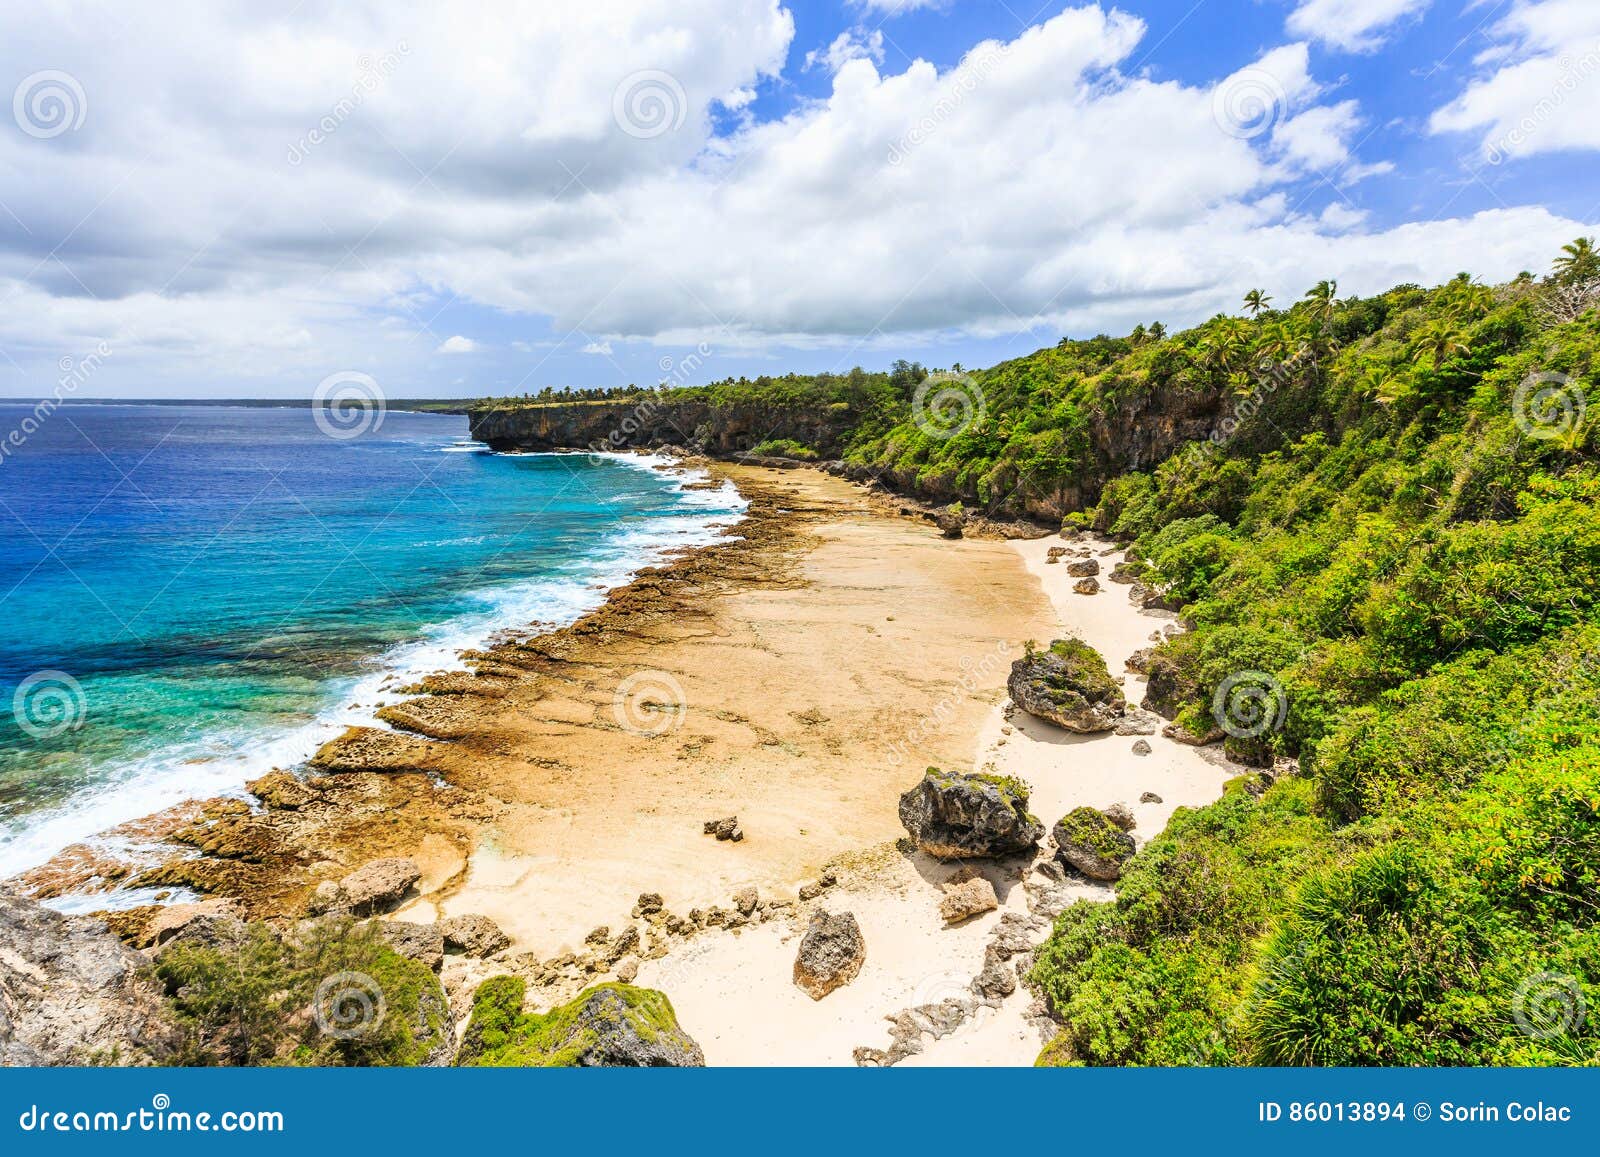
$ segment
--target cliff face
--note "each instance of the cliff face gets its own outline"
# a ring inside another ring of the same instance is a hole
[[[98,921],[81,917],[66,917],[21,897],[0,890],[0,1066],[114,1063],[121,1065],[158,1063],[170,1056],[177,1030],[155,984],[141,976],[144,958],[127,948]]]
[[[606,450],[678,446],[713,455],[726,455],[747,451],[769,439],[788,439],[807,445],[824,458],[837,457],[855,418],[848,406],[787,405],[761,401],[718,403],[703,399],[665,401],[643,397],[635,401],[577,402],[507,408],[474,409],[470,415],[471,436],[497,450],[544,451],[562,449]]]

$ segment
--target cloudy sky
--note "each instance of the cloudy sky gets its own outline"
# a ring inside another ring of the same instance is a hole
[[[1563,241],[1594,232],[1600,201],[1600,2],[1575,0],[1135,0],[1108,7],[1012,0],[526,0],[522,3],[41,3],[0,9],[0,90],[13,92],[11,116],[0,120],[0,396],[44,397],[68,365],[95,364],[78,396],[306,396],[331,372],[371,373],[391,397],[468,395],[673,379],[685,354],[700,350],[690,378],[885,365],[897,356],[982,366],[1056,341],[1159,319],[1178,326],[1236,306],[1243,289],[1260,285],[1285,302],[1324,276],[1357,293],[1469,271],[1489,281],[1544,268]]]

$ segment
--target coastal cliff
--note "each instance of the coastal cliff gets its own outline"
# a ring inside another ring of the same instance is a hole
[[[613,450],[677,446],[718,457],[747,452],[768,441],[788,441],[807,447],[823,458],[839,456],[859,417],[848,401],[818,405],[809,400],[788,403],[762,400],[721,403],[707,397],[667,398],[647,394],[632,398],[523,405],[498,403],[473,409],[469,415],[471,436],[497,450]]]

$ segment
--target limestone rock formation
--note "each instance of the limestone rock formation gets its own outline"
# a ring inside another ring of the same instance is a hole
[[[920,850],[942,859],[1002,856],[1032,851],[1044,834],[1044,825],[1027,811],[1028,787],[1015,778],[976,774],[949,773],[930,767],[922,780],[899,798],[899,818]]]
[[[1102,657],[1092,647],[1078,639],[1055,640],[1047,650],[1033,651],[1013,663],[1007,687],[1014,702],[1025,711],[1075,732],[1090,733],[1114,729],[1127,706],[1120,684],[1112,678]]]
[[[1136,851],[1135,840],[1106,814],[1095,808],[1085,806],[1074,809],[1056,823],[1052,831],[1059,859],[1092,879],[1110,881],[1120,878],[1123,867]]]
[[[801,942],[793,970],[793,982],[816,1001],[857,977],[867,954],[865,944],[854,914],[847,912],[833,914],[816,911]]]
[[[168,1062],[180,1034],[157,985],[143,977],[144,958],[121,943],[101,922],[86,917],[67,917],[9,892],[0,891],[0,1066],[44,1066],[98,1064],[136,1065]]]

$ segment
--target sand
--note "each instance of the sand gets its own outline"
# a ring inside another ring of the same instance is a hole
[[[1028,896],[1018,877],[1029,865],[983,866],[1003,902],[999,911],[947,928],[937,914],[942,882],[957,870],[920,854],[903,855],[885,847],[817,903],[855,913],[867,945],[867,960],[856,980],[815,1003],[790,982],[801,923],[730,933],[710,932],[663,960],[647,962],[638,980],[669,993],[685,1027],[697,1038],[712,1065],[849,1065],[856,1046],[885,1047],[889,1038],[885,1020],[910,1007],[962,997],[983,962],[985,944],[1004,913],[1028,911]],[[1125,802],[1133,808],[1140,842],[1159,832],[1177,806],[1201,806],[1219,797],[1224,781],[1241,770],[1225,763],[1217,749],[1186,746],[1157,734],[1145,738],[1153,750],[1145,757],[1133,753],[1134,736],[1076,735],[1018,712],[1004,711],[1003,670],[996,679],[996,703],[983,718],[971,767],[1020,777],[1032,787],[1031,809],[1050,822],[1075,806]],[[1098,595],[1077,595],[1063,565],[1045,562],[1054,537],[1007,544],[1050,600],[1057,623],[1048,637],[1079,636],[1105,655],[1114,674],[1131,653],[1150,644],[1148,636],[1175,620],[1171,613],[1140,611],[1127,600],[1127,587],[1106,583]],[[922,1038],[923,1051],[900,1062],[907,1065],[1031,1066],[1044,1041],[1029,1015],[1033,996],[1023,985],[997,1008],[984,1007],[946,1036]],[[1065,889],[1070,898],[1111,900],[1110,887],[1076,881]],[[1131,703],[1142,698],[1142,680],[1129,674],[1123,682]],[[1123,558],[1120,551],[1100,558],[1105,571]],[[1145,791],[1162,796],[1161,804],[1139,804]]]

